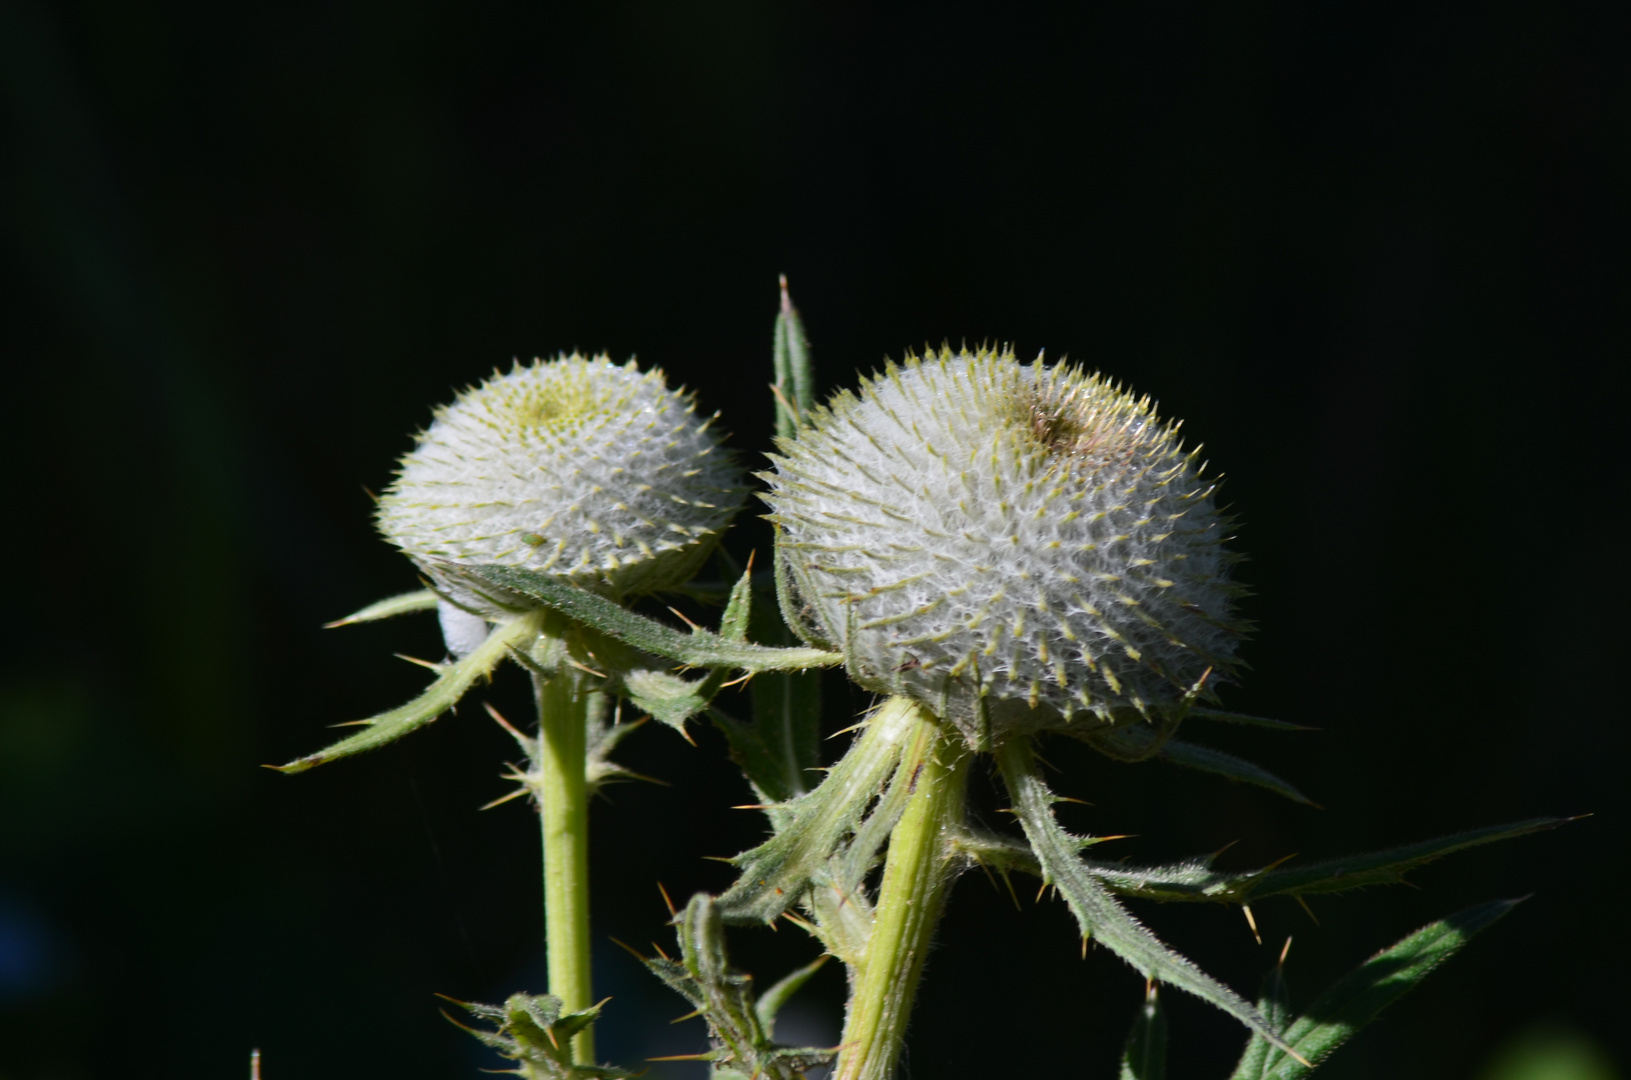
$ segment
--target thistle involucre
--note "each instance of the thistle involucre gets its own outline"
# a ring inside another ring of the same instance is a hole
[[[616,597],[683,584],[707,554],[741,503],[738,475],[707,420],[698,420],[691,396],[667,389],[661,370],[640,371],[634,362],[618,366],[602,355],[589,360],[576,354],[515,367],[460,395],[453,404],[439,409],[379,503],[378,525],[386,537],[434,575],[436,560],[520,566],[551,573]]]
[[[1175,722],[1211,677],[1229,674],[1242,628],[1232,615],[1233,586],[1211,483],[1149,403],[1073,366],[1022,365],[1010,353],[942,351],[864,381],[859,395],[841,392],[794,441],[783,441],[769,480],[780,556],[796,590],[790,613],[803,635],[845,652],[852,677],[876,692],[908,695],[956,723],[973,742],[1052,727],[1084,735],[1141,718]]]

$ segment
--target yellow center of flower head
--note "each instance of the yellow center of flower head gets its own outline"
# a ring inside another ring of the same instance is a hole
[[[460,395],[453,404],[439,409],[380,501],[378,523],[383,534],[434,575],[436,561],[526,566],[617,596],[653,591],[680,584],[695,572],[742,501],[738,475],[707,420],[698,419],[691,396],[667,389],[661,370],[640,371],[634,362],[618,366],[602,355],[589,360],[576,354],[515,367]]]
[[[792,610],[805,637],[845,652],[852,677],[878,692],[909,695],[959,725],[976,745],[1013,732],[1055,728],[1086,734],[1142,717],[1176,720],[1209,680],[1229,674],[1243,628],[1231,613],[1234,595],[1212,485],[1150,403],[1074,366],[1021,365],[1010,353],[941,351],[864,381],[859,395],[842,392],[776,457],[769,495],[782,558],[797,592]]]

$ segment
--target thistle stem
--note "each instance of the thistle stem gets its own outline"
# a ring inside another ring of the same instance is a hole
[[[901,762],[911,793],[906,809],[891,833],[874,925],[855,979],[834,1080],[886,1080],[893,1075],[926,955],[954,874],[948,835],[964,818],[968,764],[972,759],[958,734],[919,706],[914,706],[919,721],[917,731],[907,740]]]
[[[587,740],[590,711],[600,694],[583,691],[574,675],[564,668],[551,678],[534,672],[534,689],[539,719],[539,733],[533,769],[541,818],[544,867],[543,875],[548,992],[562,1001],[563,1014],[588,1009],[592,1004],[589,922]],[[573,1039],[573,1061],[592,1064],[594,1060],[592,1028],[586,1028]]]

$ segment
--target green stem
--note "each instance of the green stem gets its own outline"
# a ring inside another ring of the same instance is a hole
[[[954,874],[951,838],[965,817],[967,766],[972,759],[958,734],[918,705],[918,728],[906,744],[900,767],[911,791],[907,807],[891,833],[874,925],[855,979],[834,1080],[887,1080],[894,1073],[926,955]]]
[[[538,751],[533,767],[541,817],[544,864],[545,934],[549,993],[562,1001],[563,1014],[580,1011],[592,1006],[589,927],[587,737],[591,699],[600,695],[582,691],[573,673],[562,666],[555,676],[547,678],[534,671],[534,687],[539,717]],[[592,1029],[586,1028],[573,1039],[574,1062],[594,1064]]]

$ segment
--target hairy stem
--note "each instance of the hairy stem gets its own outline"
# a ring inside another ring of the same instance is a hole
[[[856,973],[834,1080],[887,1080],[893,1074],[927,952],[953,876],[953,837],[964,820],[968,763],[971,759],[958,733],[916,705],[917,729],[905,743],[900,767],[911,792],[905,810],[891,833],[873,929]]]
[[[564,667],[551,678],[534,671],[534,688],[539,717],[538,749],[533,769],[542,827],[548,993],[562,1000],[564,1014],[589,1008],[594,1002],[591,985],[589,920],[587,742],[589,714],[600,694],[582,691],[574,673]],[[574,1062],[594,1063],[592,1028],[586,1028],[573,1039]]]

